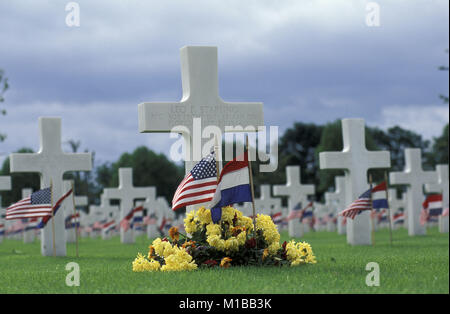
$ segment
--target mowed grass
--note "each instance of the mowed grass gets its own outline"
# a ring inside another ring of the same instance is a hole
[[[394,246],[389,245],[389,230],[376,231],[376,246],[351,246],[347,245],[345,237],[329,232],[314,232],[306,234],[301,240],[309,242],[312,246],[318,262],[314,265],[306,265],[298,267],[244,267],[204,269],[190,272],[150,273],[132,273],[131,264],[137,252],[147,253],[147,248],[151,241],[142,236],[133,245],[121,245],[118,237],[108,240],[85,238],[81,239],[79,245],[80,258],[75,258],[75,244],[68,244],[68,257],[41,257],[40,252],[40,243],[25,244],[17,240],[4,240],[0,245],[0,293],[191,293],[195,294],[222,293],[234,293],[238,294],[257,293],[265,294],[336,293],[449,293],[449,234],[439,234],[436,228],[429,228],[427,236],[409,237],[404,229],[394,231]],[[77,262],[80,267],[80,287],[66,287],[66,277],[69,272],[64,268],[68,262]],[[367,274],[366,265],[370,262],[377,262],[380,268],[380,286],[368,287],[365,282]],[[288,240],[287,232],[282,232],[282,241]]]

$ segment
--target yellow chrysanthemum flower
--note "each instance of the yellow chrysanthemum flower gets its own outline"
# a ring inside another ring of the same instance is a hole
[[[197,266],[193,260],[191,255],[188,254],[184,249],[176,248],[175,247],[174,252],[174,253],[166,257],[165,258],[165,263],[166,264],[161,267],[161,271],[173,271],[192,270],[197,269]]]
[[[140,253],[139,252],[136,258],[133,262],[132,264],[132,268],[133,272],[156,271],[160,268],[160,263],[154,260],[148,260]]]

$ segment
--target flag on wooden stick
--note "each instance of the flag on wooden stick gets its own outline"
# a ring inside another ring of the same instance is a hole
[[[211,153],[194,166],[192,170],[188,174],[182,181],[175,192],[172,202],[172,210],[176,210],[183,207],[211,201],[216,190],[217,184],[217,169],[215,157],[215,153],[211,151]]]

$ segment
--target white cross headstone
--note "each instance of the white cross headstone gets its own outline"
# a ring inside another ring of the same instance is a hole
[[[149,193],[146,199],[142,202],[142,206],[146,209],[146,214],[154,223],[147,225],[147,235],[149,239],[153,239],[159,236],[160,235],[158,229],[157,223],[157,219],[161,214],[159,210],[160,205],[159,204],[157,200],[156,192],[156,188],[154,187],[150,187]]]
[[[346,234],[346,224],[343,223],[343,217],[337,214],[345,209],[346,203],[346,196],[345,177],[341,176],[335,176],[335,192],[331,193],[329,197],[332,202],[333,200],[336,209],[337,221],[337,230],[340,235]]]
[[[104,188],[104,196],[108,199],[120,199],[120,212],[121,210],[120,221],[134,208],[134,201],[137,199],[145,199],[151,192],[151,187],[134,187],[133,185],[132,168],[119,168],[119,188]],[[133,229],[129,228],[126,232],[122,227],[120,233],[122,243],[134,243]]]
[[[443,210],[449,207],[449,170],[447,165],[440,164],[436,166],[436,170],[438,178],[437,182],[433,183],[429,183],[425,184],[425,191],[432,193],[442,193],[442,198]],[[439,229],[441,233],[449,233],[449,216],[444,216],[440,215],[439,218]]]
[[[325,205],[328,211],[327,226],[327,231],[332,232],[336,231],[336,225],[334,222],[334,218],[337,217],[338,211],[339,197],[336,193],[326,192],[325,195]],[[332,215],[332,217],[329,216]]]
[[[71,196],[67,200],[65,218],[75,214],[73,207],[74,202],[76,208],[82,207],[88,205],[88,196],[74,196],[75,191],[73,191]],[[66,229],[66,241],[69,243],[76,243],[76,237],[77,227]],[[74,185],[72,180],[63,180],[65,193],[69,191]],[[80,221],[78,217],[74,219],[72,219],[70,223],[74,224]],[[76,213],[79,213],[78,209]],[[74,198],[72,201],[72,197]]]
[[[420,216],[424,199],[423,186],[427,183],[432,183],[437,181],[437,173],[434,171],[424,171],[422,168],[421,149],[415,148],[408,149],[405,149],[405,168],[404,172],[390,172],[390,183],[394,185],[407,185],[407,213],[408,233],[410,236],[419,235],[424,235],[426,232],[426,228],[420,224]]]
[[[271,186],[266,184],[262,184],[260,187],[260,197],[259,199],[255,199],[255,206],[256,214],[260,214],[269,215],[269,216],[279,211],[281,211],[281,199],[277,198],[272,198],[271,193]]]
[[[327,228],[324,222],[326,214],[327,214],[327,209],[325,205],[321,203],[315,202],[313,202],[314,209],[313,214],[315,218],[314,225],[315,232],[316,231],[323,231]]]
[[[106,198],[104,194],[102,194],[101,197],[101,203],[99,207],[99,209],[103,214],[105,219],[105,223],[109,223],[114,220],[114,225],[118,226],[120,223],[120,210],[119,206],[110,204],[110,200]],[[110,239],[114,233],[114,229],[107,232],[107,229],[103,229],[101,233],[102,233],[102,239],[107,240],[105,239]]]
[[[166,198],[161,196],[162,197],[157,197],[159,215],[157,224],[158,228],[162,225],[163,219],[166,219],[167,223],[167,225],[173,225],[175,221],[175,214],[172,210],[167,201]],[[168,233],[168,228],[162,228],[164,229],[160,231],[164,234],[162,235],[167,235]]]
[[[0,191],[6,191],[11,190],[11,177],[9,176],[0,176]],[[4,226],[0,228],[0,232],[3,230],[6,230],[6,219],[2,218],[4,217],[2,216],[6,214],[6,211],[2,208],[1,195],[0,197],[0,225],[2,225]],[[0,244],[3,240],[4,235],[2,235],[0,234]]]
[[[89,208],[89,214],[88,225],[89,227],[93,227],[96,222],[101,222],[99,223],[105,222],[106,218],[105,212],[97,205],[90,205]],[[90,231],[90,236],[91,238],[95,238],[101,234],[101,231],[92,229],[91,233]]]
[[[367,180],[367,173],[369,169],[378,168],[390,168],[390,153],[386,151],[368,151],[366,147],[365,138],[365,124],[363,119],[342,119],[343,147],[343,152],[321,152],[319,155],[321,169],[344,169],[346,172],[346,206],[355,200],[365,191],[369,188]],[[352,245],[371,245],[371,234],[370,211],[364,211],[353,220],[347,218],[347,242]]]
[[[186,175],[201,158],[203,145],[207,139],[202,138],[202,130],[194,129],[194,119],[201,121],[201,125],[218,127],[223,134],[228,126],[235,126],[239,125],[243,127],[252,126],[256,130],[258,126],[263,126],[263,103],[237,102],[226,102],[219,97],[217,47],[186,46],[181,49],[181,65],[182,87],[183,94],[180,102],[158,102],[142,103],[138,105],[139,117],[139,132],[171,132],[173,128],[181,126],[184,130],[179,129],[176,133],[182,133],[185,145],[185,169]],[[193,210],[202,204],[187,207],[187,211]],[[218,138],[219,143],[223,142]]]
[[[253,210],[252,203],[248,202],[243,202],[245,203],[238,204],[234,204],[234,208],[235,208],[243,213],[244,216],[251,217],[253,214]]]
[[[63,194],[64,189],[63,184],[63,174],[70,171],[90,171],[92,167],[92,158],[91,153],[66,153],[61,150],[61,118],[39,117],[40,143],[40,148],[38,153],[15,153],[10,155],[10,168],[11,172],[36,172],[40,174],[41,178],[41,188],[49,188],[52,181],[52,187],[53,202],[55,203]],[[64,215],[65,213],[63,201],[62,207],[57,211],[54,218],[55,232],[55,247],[57,256],[66,256],[66,249]],[[42,255],[47,256],[53,255],[52,231],[52,224],[50,220],[41,232],[41,251]]]
[[[397,193],[396,189],[392,188],[391,187],[388,191],[388,200],[391,217],[391,223],[392,229],[397,229],[399,225],[400,224],[394,224],[393,220],[394,216],[398,213],[403,209],[403,213],[405,216],[407,200],[406,199],[406,193],[402,193],[402,198],[397,198]]]
[[[288,206],[289,214],[293,211],[294,207],[301,203],[302,208],[306,207],[308,203],[308,195],[314,195],[315,191],[314,185],[310,184],[302,184],[300,172],[301,170],[299,166],[287,166],[286,169],[287,182],[286,186],[279,185],[275,185],[273,189],[275,196],[288,196]],[[299,219],[293,219],[288,222],[288,229],[290,237],[303,237],[304,227],[302,223],[301,223]]]
[[[84,238],[85,237],[89,236],[88,230],[90,218],[88,214],[82,211],[80,213],[80,236]]]

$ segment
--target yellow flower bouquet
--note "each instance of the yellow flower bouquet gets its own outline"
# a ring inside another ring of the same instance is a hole
[[[308,243],[291,241],[280,244],[280,236],[276,226],[270,216],[258,214],[256,218],[255,229],[252,219],[243,215],[240,211],[230,206],[222,207],[222,217],[218,224],[213,223],[210,210],[203,207],[187,214],[184,224],[187,235],[181,234],[175,226],[169,230],[169,238],[156,238],[150,246],[146,257],[139,252],[131,267],[135,272],[150,271],[170,271],[193,270],[199,267],[220,267],[227,268],[231,266],[246,265],[271,265],[280,266],[285,265],[296,266],[302,264],[315,264],[316,260],[311,247]]]

